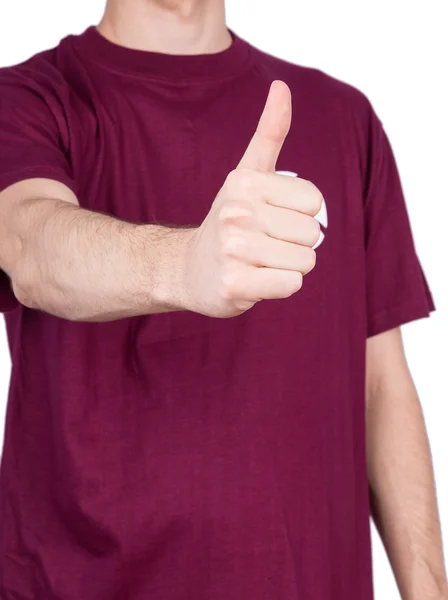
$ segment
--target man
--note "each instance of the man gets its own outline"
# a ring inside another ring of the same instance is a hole
[[[400,183],[389,142],[368,100],[359,91],[318,71],[299,67],[263,53],[226,28],[223,0],[110,0],[100,26],[62,40],[58,47],[0,72],[1,123],[0,222],[1,307],[5,314],[12,359],[12,371],[1,476],[0,592],[5,600],[372,600],[369,508],[376,520],[405,600],[446,600],[448,595],[431,462],[420,405],[405,361],[399,326],[428,314],[434,307],[414,247]]]

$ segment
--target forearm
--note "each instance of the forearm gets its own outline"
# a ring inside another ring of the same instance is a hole
[[[70,320],[105,321],[143,314],[165,312],[182,309],[181,286],[183,263],[189,231],[150,225],[136,225],[105,215],[85,210],[73,204],[57,200],[45,199],[24,202],[10,224],[17,242],[10,270],[15,293],[23,304]]]
[[[430,450],[420,403],[411,379],[407,379],[408,384],[397,389],[390,377],[389,382],[370,390],[367,408],[367,452],[373,517],[388,554],[403,600],[448,600],[448,590],[444,565],[440,526]]]

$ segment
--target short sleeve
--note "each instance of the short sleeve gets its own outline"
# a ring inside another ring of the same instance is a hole
[[[50,67],[43,67],[44,71],[35,67],[31,63],[0,69],[0,192],[14,183],[31,178],[49,178],[62,182],[76,193],[70,165],[64,149],[64,144],[67,134],[62,104],[55,91],[54,79]],[[16,308],[18,304],[11,287],[10,280],[6,273],[0,270],[0,313]]]
[[[370,112],[365,203],[366,283],[367,287],[367,337],[372,336],[420,318],[427,317],[435,308],[430,289],[416,252],[408,214],[399,174],[391,146],[382,124],[372,108]]]

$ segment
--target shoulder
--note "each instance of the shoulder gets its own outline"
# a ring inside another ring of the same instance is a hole
[[[276,78],[281,79],[287,83],[291,90],[295,103],[312,107],[320,111],[324,110],[333,117],[356,119],[367,124],[373,111],[371,103],[367,96],[358,88],[319,69],[299,65],[266,53],[254,47],[255,57],[255,66],[261,74],[269,80]]]
[[[66,116],[70,102],[71,92],[68,84],[58,66],[58,47],[38,53],[21,63],[0,69],[0,97],[1,119],[21,121],[24,127],[32,123],[36,126],[47,127],[56,127],[62,134],[66,129]]]
[[[60,66],[60,44],[57,47],[41,52],[20,63],[0,69],[0,123],[2,131],[3,141],[8,134],[13,141],[20,135],[30,139],[44,139],[58,141],[64,148],[68,148],[70,137],[70,129],[69,125],[72,102],[72,92]]]
[[[58,65],[58,59],[59,45],[57,47],[37,53],[25,61],[11,66],[0,68],[0,96],[5,102],[13,100],[20,104],[29,102],[33,105],[46,104],[54,105],[63,102],[69,93],[68,85],[61,70]]]

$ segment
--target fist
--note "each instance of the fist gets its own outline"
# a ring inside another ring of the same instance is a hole
[[[187,255],[185,275],[185,289],[188,309],[213,317],[231,317],[242,313],[261,300],[285,298],[302,289],[303,276],[315,268],[316,256],[313,247],[319,239],[320,227],[315,217],[322,205],[322,194],[310,181],[275,173],[277,159],[291,124],[291,97],[289,87],[281,81],[274,81],[256,131],[237,167],[227,177],[202,225],[194,231]]]

